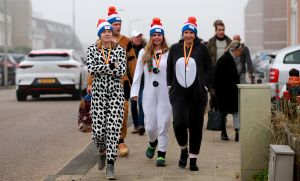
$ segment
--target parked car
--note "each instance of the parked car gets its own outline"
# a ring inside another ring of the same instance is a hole
[[[283,90],[282,89],[287,82],[289,77],[289,70],[293,68],[300,70],[300,46],[291,46],[293,47],[288,47],[281,50],[270,60],[269,68],[267,74],[269,78],[269,83],[271,86],[272,96],[275,96],[275,85],[278,84],[279,86],[279,90]]]
[[[252,56],[252,60],[254,72],[255,73],[257,82],[262,83],[264,83],[268,81],[266,76],[266,72],[267,72],[270,60],[275,51],[271,51],[267,50],[269,51],[264,51],[256,53]]]
[[[15,60],[11,54],[7,54],[6,62],[5,60],[4,56],[5,57],[3,53],[0,53],[0,73],[2,78],[0,84],[0,85],[4,85],[4,80],[5,74],[4,69],[6,66],[7,70],[7,74],[8,76],[7,81],[8,85],[14,85],[15,83],[15,74],[16,68],[18,65],[18,64]]]
[[[47,49],[45,50],[37,50],[31,51],[25,59],[25,60],[20,63],[17,69],[16,76],[16,96],[18,101],[25,101],[28,95],[30,95],[35,98],[39,98],[40,95],[45,94],[71,94],[74,99],[80,99],[82,91],[87,87],[86,79],[87,81],[87,70],[86,66],[82,61],[75,51],[71,49]]]
[[[17,63],[19,64],[23,61],[25,60],[26,55],[25,54],[17,53],[13,53],[11,54],[10,54]]]

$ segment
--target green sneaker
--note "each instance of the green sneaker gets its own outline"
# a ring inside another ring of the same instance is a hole
[[[154,147],[154,148],[149,145],[146,151],[146,154],[147,158],[152,159],[154,156],[156,147]]]
[[[156,163],[157,168],[158,167],[162,167],[166,166],[166,163],[165,158],[161,157],[158,157]]]

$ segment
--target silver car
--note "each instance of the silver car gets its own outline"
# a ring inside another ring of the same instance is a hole
[[[289,71],[293,68],[294,68],[300,71],[300,46],[292,46],[294,47],[289,47],[282,49],[281,50],[277,52],[275,58],[271,59],[269,67],[267,74],[269,78],[269,83],[271,86],[272,96],[275,96],[275,85],[278,84],[279,86],[279,90],[282,94],[284,86],[285,86],[288,80],[289,76]]]

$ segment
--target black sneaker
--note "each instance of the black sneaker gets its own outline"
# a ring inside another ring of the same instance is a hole
[[[186,149],[185,149],[181,150],[180,160],[179,158],[178,166],[182,168],[185,168],[187,164],[188,154],[188,150]]]
[[[139,135],[143,136],[145,132],[145,128],[143,127],[139,129]]]
[[[190,158],[190,171],[198,171],[199,169],[197,165],[197,158]]]
[[[227,131],[225,130],[226,131],[222,130],[221,135],[221,140],[225,141],[229,141],[228,134],[227,136]]]

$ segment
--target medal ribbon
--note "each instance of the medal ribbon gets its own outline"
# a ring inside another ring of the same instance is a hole
[[[193,48],[193,42],[192,44],[189,51],[188,56],[186,56],[186,49],[185,40],[184,43],[184,53],[185,67],[187,67],[190,56]]]
[[[154,56],[154,58],[156,63],[156,67],[159,68],[160,62],[162,55],[162,53],[160,54],[158,60],[155,53],[153,50]]]
[[[110,49],[109,50],[107,58],[106,55],[105,57],[103,46],[101,46],[101,53],[104,60],[104,63],[107,64],[108,64],[110,60],[110,56],[111,50],[112,49],[110,44]]]

